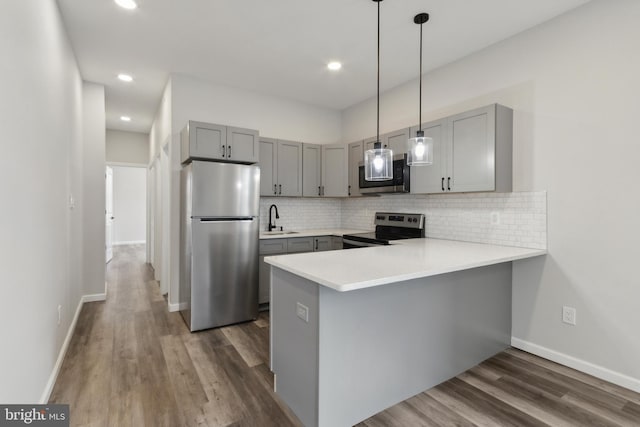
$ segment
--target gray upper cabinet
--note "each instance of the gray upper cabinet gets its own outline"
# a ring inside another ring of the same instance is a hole
[[[259,145],[260,167],[261,171],[260,184],[260,196],[277,196],[277,177],[276,173],[277,169],[277,140],[266,138],[260,138]]]
[[[331,145],[322,145],[322,195],[329,197],[348,197],[348,146],[343,144],[333,144]]]
[[[231,127],[216,124],[193,121],[189,121],[181,133],[181,162],[183,163],[190,159],[219,160],[242,163],[256,163],[259,159],[258,131],[254,130]]]
[[[411,167],[410,171],[411,187],[411,193],[438,193],[446,190],[443,177],[447,175],[447,153],[445,148],[447,120],[443,119],[423,124],[422,127],[425,136],[433,139],[433,165]],[[414,136],[418,130],[417,126],[411,128],[411,136]]]
[[[423,125],[424,135],[434,137],[434,161],[431,166],[411,167],[411,193],[417,193],[467,192],[488,191],[510,192],[512,188],[512,143],[513,111],[501,105],[494,104]]]
[[[363,151],[374,149],[374,146],[376,141],[376,137],[372,137],[365,139],[363,143]],[[380,139],[382,140],[382,134]]]
[[[348,195],[352,197],[359,196],[361,195],[359,188],[359,163],[364,161],[363,141],[359,141],[348,144]]]
[[[322,183],[321,179],[322,173],[321,164],[322,152],[321,145],[311,144],[303,144],[303,191],[302,195],[305,197],[317,197],[322,195]]]
[[[388,133],[381,136],[381,140],[383,147],[391,149],[394,155],[403,154],[407,152],[407,142],[410,136],[410,128],[405,128],[400,130]]]
[[[278,140],[277,160],[278,196],[302,196],[302,144],[299,142],[285,141]]]
[[[185,127],[181,132],[181,162],[183,163],[190,159],[224,159],[226,152],[226,136],[227,128],[226,126],[194,121],[189,121]]]
[[[262,137],[259,143],[260,150],[261,184],[261,196],[287,196],[294,197],[302,195],[302,144],[298,142],[270,139]]]
[[[227,127],[226,135],[227,147],[225,155],[227,160],[240,162],[255,163],[259,161],[259,136],[257,131],[253,130],[234,127]]]

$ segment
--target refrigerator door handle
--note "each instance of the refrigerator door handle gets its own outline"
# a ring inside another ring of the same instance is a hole
[[[248,221],[252,221],[256,219],[255,217],[218,217],[216,218],[201,218],[200,217],[199,222],[203,223],[212,222],[227,222]]]

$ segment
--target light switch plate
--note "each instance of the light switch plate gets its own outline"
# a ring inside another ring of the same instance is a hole
[[[309,320],[309,311],[308,307],[304,305],[297,301],[296,306],[296,313],[297,317],[298,317],[306,322],[310,321]]]

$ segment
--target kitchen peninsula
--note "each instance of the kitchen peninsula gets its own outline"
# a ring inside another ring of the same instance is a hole
[[[271,367],[275,375],[275,390],[306,426],[346,426],[353,425],[386,408],[449,379],[508,347],[511,336],[511,261],[545,255],[546,250],[521,248],[433,239],[411,239],[396,242],[392,245],[351,250],[266,257],[265,261],[272,265],[271,309]]]

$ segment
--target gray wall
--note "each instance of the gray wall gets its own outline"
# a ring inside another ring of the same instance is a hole
[[[106,161],[112,163],[126,163],[147,165],[149,162],[149,134],[108,129],[106,132]]]
[[[83,194],[100,190],[84,180],[83,125],[83,83],[55,1],[34,2],[19,0],[6,0],[0,4],[0,50],[5,58],[0,69],[0,124],[4,155],[0,156],[0,190],[5,204],[0,215],[0,284],[0,301],[4,302],[0,315],[0,333],[3,343],[0,355],[0,403],[36,403],[42,398],[83,291]],[[69,198],[73,194],[75,209],[69,209]],[[58,326],[58,305],[62,307],[61,322]]]

